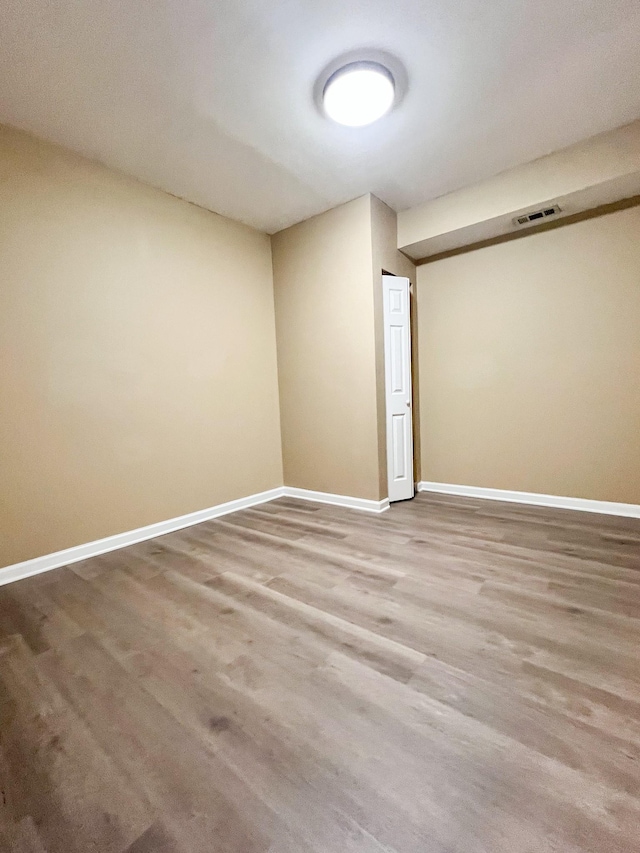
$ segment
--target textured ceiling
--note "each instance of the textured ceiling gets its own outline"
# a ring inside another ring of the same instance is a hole
[[[640,116],[640,2],[634,0],[334,0],[2,0],[0,7],[0,121],[24,128],[198,204],[271,232],[369,191],[399,211]],[[377,124],[357,130],[333,125],[319,115],[311,95],[316,77],[336,56],[358,48],[380,48],[398,57],[408,72],[409,88],[399,108]]]

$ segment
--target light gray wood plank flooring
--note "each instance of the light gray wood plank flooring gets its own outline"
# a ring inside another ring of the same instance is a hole
[[[0,589],[0,850],[22,853],[552,853],[627,853],[640,850],[640,523],[634,520],[422,494],[380,516],[284,499],[24,581]]]

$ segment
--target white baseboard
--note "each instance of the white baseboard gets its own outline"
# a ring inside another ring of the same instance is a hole
[[[227,514],[281,497],[285,493],[282,486],[270,490],[163,521],[63,550],[22,562],[0,569],[0,586],[21,579],[41,573],[147,540]]]
[[[282,497],[296,498],[378,513],[389,508],[388,500],[378,501],[331,494],[290,487],[281,486],[276,488],[153,524],[8,566],[0,569],[0,586],[131,545],[169,533]]]
[[[389,509],[389,500],[386,498],[379,501],[368,499],[345,496],[293,487],[284,486],[284,496],[292,498],[297,498],[314,502],[325,503],[358,510],[376,513],[380,513]]]
[[[417,484],[419,492],[432,492],[460,496],[549,507],[636,518],[640,518],[640,505],[533,493],[426,481],[422,481]]]

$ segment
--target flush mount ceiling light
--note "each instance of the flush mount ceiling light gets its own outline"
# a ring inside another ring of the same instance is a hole
[[[341,124],[353,127],[360,127],[376,121],[388,112],[393,105],[395,96],[395,83],[393,75],[383,64],[370,61],[349,62],[331,75],[324,86],[322,97],[324,112],[333,120]]]

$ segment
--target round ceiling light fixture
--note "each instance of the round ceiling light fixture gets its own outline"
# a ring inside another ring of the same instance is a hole
[[[324,111],[331,119],[346,126],[361,127],[375,122],[388,112],[393,105],[395,97],[395,83],[393,75],[385,66],[377,62],[367,61],[358,61],[346,64],[331,75],[324,86],[322,97]]]

